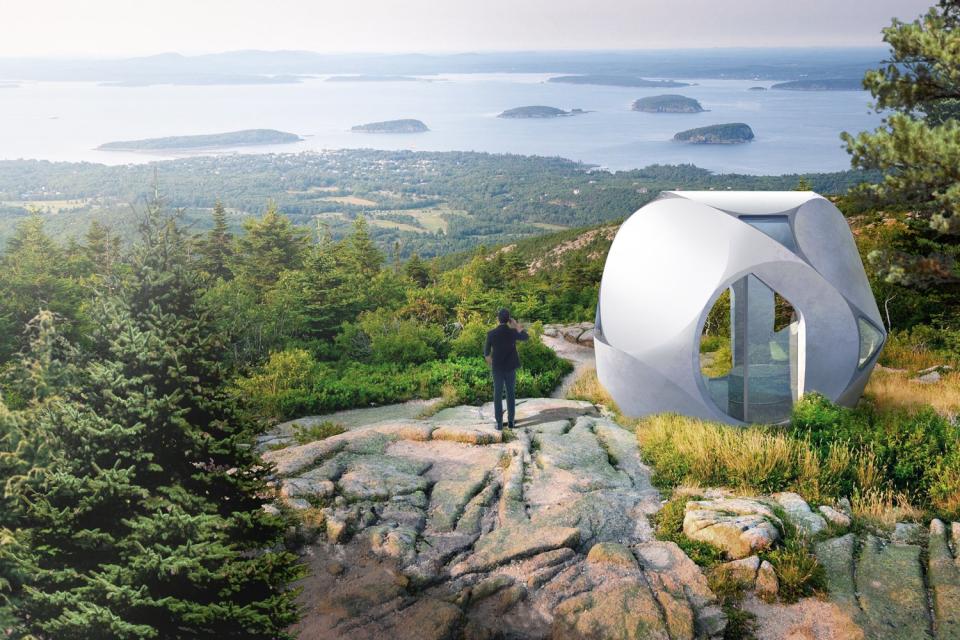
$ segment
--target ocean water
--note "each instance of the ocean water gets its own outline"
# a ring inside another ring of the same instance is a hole
[[[855,132],[876,127],[881,117],[870,110],[868,92],[747,91],[750,86],[770,86],[771,82],[712,79],[689,80],[694,86],[671,89],[613,87],[548,83],[549,74],[442,74],[421,82],[327,82],[321,77],[290,85],[112,87],[89,82],[25,82],[16,88],[0,90],[0,159],[28,158],[117,164],[146,162],[189,155],[184,153],[134,153],[97,151],[96,146],[110,141],[219,132],[252,128],[270,128],[300,134],[305,141],[286,145],[229,149],[230,153],[285,152],[345,148],[479,151],[564,157],[614,170],[636,168],[656,163],[690,163],[719,172],[771,174],[849,169],[849,158],[838,137],[841,131]],[[742,145],[694,146],[671,142],[673,134],[684,129],[726,122],[745,122],[753,128],[757,139]],[[629,110],[635,98],[673,92],[698,99],[707,111],[699,114],[647,114]],[[542,105],[591,111],[581,116],[541,120],[497,119],[502,110],[525,105]],[[432,130],[421,134],[374,134],[350,132],[352,125],[399,118],[417,118]]]

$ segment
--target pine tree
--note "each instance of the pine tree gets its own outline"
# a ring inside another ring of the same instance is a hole
[[[301,266],[309,241],[309,232],[305,229],[294,226],[288,218],[280,213],[272,204],[260,220],[250,219],[244,222],[245,233],[238,240],[232,268],[235,275],[244,278],[258,288],[265,289],[274,284],[284,270],[296,269]]]
[[[355,219],[353,232],[349,238],[350,253],[361,273],[367,276],[373,276],[379,271],[384,261],[384,256],[372,241],[366,219],[361,215]]]
[[[912,207],[925,216],[933,229],[942,234],[960,234],[960,84],[960,4],[955,0],[944,0],[920,18],[911,22],[894,21],[884,32],[884,41],[891,46],[891,58],[884,67],[866,72],[864,84],[874,97],[876,110],[894,111],[875,132],[864,132],[855,136],[844,132],[843,137],[855,167],[882,171],[885,177],[879,184],[862,186],[860,192],[881,204],[900,204]]]
[[[98,220],[92,220],[84,239],[84,251],[88,259],[93,263],[96,273],[106,275],[111,273],[120,256],[120,237],[112,232],[109,228]]]
[[[73,329],[87,292],[80,282],[87,274],[64,249],[58,246],[45,232],[42,217],[34,215],[18,224],[13,235],[7,242],[6,250],[0,258],[0,361],[5,361],[25,346],[21,338],[25,325],[42,309],[50,310],[63,319],[62,324],[62,329]]]
[[[79,362],[77,382],[45,407],[32,427],[49,447],[51,459],[15,487],[15,496],[27,507],[24,525],[36,556],[29,568],[20,611],[23,627],[41,637],[85,640],[143,638],[281,638],[297,614],[288,583],[301,574],[294,555],[280,550],[284,522],[260,508],[269,492],[267,473],[254,448],[255,426],[244,419],[224,389],[217,343],[199,304],[200,288],[189,262],[186,237],[173,221],[152,208],[144,220],[141,239],[131,262],[132,277],[119,292],[99,296],[91,312],[93,328],[88,354]]]
[[[221,201],[217,200],[212,212],[213,226],[211,230],[207,232],[200,244],[200,248],[202,268],[214,279],[219,278],[226,280],[232,278],[232,273],[228,265],[233,257],[233,237],[228,228],[226,211]]]
[[[431,279],[430,273],[427,266],[417,253],[414,253],[404,266],[404,272],[406,276],[416,282],[420,288],[424,288],[430,283]]]
[[[794,188],[795,191],[812,191],[813,189],[812,183],[808,180],[806,176],[800,176],[796,186]]]

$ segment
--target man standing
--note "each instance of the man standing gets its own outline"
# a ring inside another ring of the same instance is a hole
[[[521,324],[511,317],[508,309],[500,309],[498,313],[499,326],[487,333],[484,349],[484,357],[492,369],[494,384],[494,404],[497,430],[501,430],[503,425],[502,419],[503,415],[502,396],[505,388],[507,400],[508,427],[514,429],[516,369],[520,366],[519,356],[516,347],[516,341],[525,341],[529,337]]]

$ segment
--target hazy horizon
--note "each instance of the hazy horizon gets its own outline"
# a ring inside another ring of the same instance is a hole
[[[37,0],[27,5],[11,4],[0,9],[0,21],[14,26],[0,43],[0,58],[121,58],[174,53],[193,55],[246,50],[277,51],[306,51],[330,54],[411,54],[558,51],[621,51],[735,48],[863,48],[881,45],[881,31],[894,17],[912,21],[932,4],[931,0],[816,0],[788,5],[761,0],[739,0],[721,4],[708,0],[675,0],[671,2],[597,0],[589,5],[578,0],[490,0],[482,5],[458,1],[408,0],[401,4],[386,0],[356,0],[350,3],[318,3],[301,0],[277,0],[267,6],[257,0],[173,0],[131,3],[125,0],[96,0],[82,4],[69,0]]]

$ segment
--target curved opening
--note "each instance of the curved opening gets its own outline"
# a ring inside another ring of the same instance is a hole
[[[794,402],[802,394],[803,360],[803,325],[799,313],[788,300],[752,274],[739,279],[720,295],[705,317],[700,343],[700,369],[707,392],[719,409],[732,418],[744,422],[778,423],[789,419]]]

